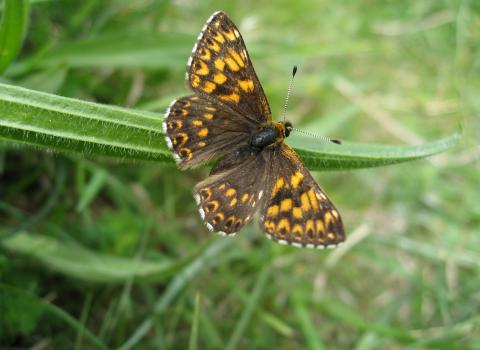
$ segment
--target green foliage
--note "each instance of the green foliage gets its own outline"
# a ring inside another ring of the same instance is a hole
[[[100,1],[3,1],[0,16],[0,256],[0,347],[78,349],[267,349],[478,349],[479,345],[480,204],[478,197],[480,123],[479,40],[480,6],[474,1],[333,1],[247,2]],[[186,61],[203,22],[217,9],[224,9],[239,26],[275,116],[281,115],[291,66],[300,66],[286,116],[298,129],[342,139],[343,145],[328,144],[295,132],[288,140],[311,170],[345,170],[314,173],[343,216],[348,238],[346,244],[333,251],[313,251],[281,246],[266,240],[255,222],[231,239],[212,236],[202,224],[190,190],[207,175],[207,167],[179,172],[164,144],[161,123],[163,112],[172,99],[187,93],[183,80]]]
[[[29,0],[6,0],[2,3],[3,7],[2,19],[0,25],[0,72],[3,72],[6,67],[14,60],[21,47],[27,27],[29,16]]]

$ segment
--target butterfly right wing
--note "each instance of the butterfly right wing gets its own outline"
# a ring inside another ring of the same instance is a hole
[[[327,247],[333,248],[345,240],[344,227],[339,213],[324,191],[320,188],[298,156],[288,145],[282,143],[270,151],[272,160],[266,187],[266,198],[261,211],[261,227],[267,233],[267,237],[282,244],[290,244],[295,246],[322,249]]]
[[[172,102],[165,114],[163,128],[167,145],[173,151],[175,159],[181,169],[205,163],[209,161],[218,159],[248,143],[251,128],[255,127],[254,123],[232,111],[228,110],[224,106],[196,95],[181,98]]]

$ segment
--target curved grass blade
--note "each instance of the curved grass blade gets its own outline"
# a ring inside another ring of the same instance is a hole
[[[173,275],[194,257],[191,257],[185,260],[175,261],[167,259],[158,261],[135,260],[96,253],[74,244],[65,243],[48,236],[31,234],[23,232],[1,240],[0,245],[11,253],[28,255],[54,270],[68,276],[91,282],[112,283],[120,283],[133,278],[139,281],[151,282],[164,280]]]
[[[457,132],[451,136],[422,144],[414,145],[397,145],[371,144],[348,142],[344,142],[340,145],[334,144],[327,144],[305,136],[292,135],[288,142],[298,153],[309,169],[314,170],[343,170],[377,167],[406,162],[428,157],[443,152],[455,145],[461,137],[461,133]]]
[[[4,71],[16,57],[22,45],[28,22],[29,14],[29,0],[5,0],[3,3],[2,19],[0,25],[0,73]]]
[[[10,85],[0,84],[0,138],[16,142],[62,152],[74,152],[132,160],[148,160],[167,163],[173,162],[171,155],[165,144],[162,128],[162,115],[160,114],[92,103],[26,89]],[[307,166],[312,170],[333,170],[365,168],[382,166],[420,159],[442,152],[453,146],[460,139],[460,134],[456,133],[449,137],[419,145],[380,145],[345,142],[340,145],[323,143],[307,136],[293,134],[287,142],[295,148]]]

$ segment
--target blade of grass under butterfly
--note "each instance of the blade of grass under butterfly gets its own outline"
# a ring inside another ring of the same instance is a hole
[[[173,162],[172,156],[165,143],[162,128],[162,115],[154,113],[98,104],[39,92],[5,84],[0,84],[0,135],[2,139],[62,152],[74,152],[93,155],[120,158],[126,160],[150,160],[158,162]],[[415,160],[433,155],[446,150],[454,145],[460,139],[460,134],[456,133],[449,137],[418,145],[379,145],[344,142],[340,145],[334,144],[326,144],[307,136],[293,135],[286,142],[294,147],[308,168],[312,170],[336,170],[375,167]]]

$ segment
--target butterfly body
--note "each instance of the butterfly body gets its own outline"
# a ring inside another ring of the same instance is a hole
[[[224,235],[233,235],[248,223],[257,211],[261,212],[261,227],[270,239],[293,246],[322,248],[335,247],[345,239],[342,221],[337,210],[320,188],[294,151],[284,141],[293,128],[289,122],[274,122],[265,95],[254,70],[243,40],[234,23],[222,12],[216,12],[210,17],[199,36],[189,59],[186,78],[194,94],[173,101],[166,113],[163,126],[167,142],[180,168],[186,168],[216,161],[207,179],[196,185],[194,192],[200,215],[209,229]]]

